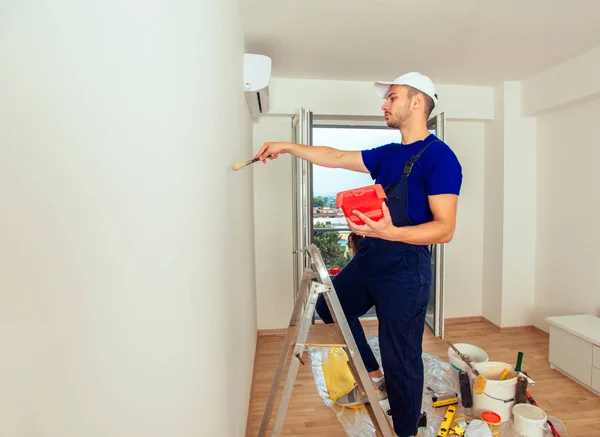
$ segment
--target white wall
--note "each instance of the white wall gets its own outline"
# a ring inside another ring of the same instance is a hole
[[[600,240],[595,219],[600,210],[599,195],[599,186],[596,179],[599,150],[593,139],[593,130],[600,108],[600,46],[529,78],[522,83],[522,113],[537,116],[536,223],[535,284],[533,323],[542,330],[549,330],[544,318],[548,316],[582,313],[600,315],[600,294],[598,290],[596,246]]]
[[[257,311],[258,329],[280,329],[288,325],[293,305],[293,242],[292,155],[280,155],[277,160],[253,164],[252,169],[254,176],[254,205]],[[254,126],[254,143],[257,150],[267,141],[292,141],[291,117],[262,117]]]
[[[503,226],[504,190],[504,87],[500,85],[494,88],[494,108],[495,117],[493,121],[486,122],[485,133],[484,198],[484,222],[482,284],[482,316],[499,326],[501,325],[502,305]]]
[[[540,116],[538,120],[538,207],[536,262],[535,326],[548,330],[544,318],[548,316],[574,314],[592,314],[600,316],[600,282],[598,278],[598,247],[600,243],[600,233],[598,229],[598,216],[600,212],[600,185],[597,178],[600,159],[600,150],[594,138],[593,129],[600,112],[600,97],[580,104],[576,104]]]
[[[521,117],[521,82],[505,82],[495,88],[495,119],[486,126],[485,205],[484,232],[485,250],[483,277],[483,317],[502,327],[531,325],[534,299],[534,285],[536,169],[536,123],[534,117]]]
[[[3,151],[0,161],[0,380],[0,434],[13,437],[196,436],[244,436],[256,335],[253,252],[252,175],[231,170],[231,164],[251,154],[251,130],[242,90],[243,38],[235,0],[179,1],[34,2],[23,0],[3,9],[0,42],[0,143]]]
[[[482,309],[483,234],[484,200],[484,167],[485,125],[483,121],[451,120],[447,122],[446,141],[455,152],[463,168],[463,184],[459,198],[456,232],[452,242],[445,245],[445,301],[444,309],[446,318],[480,316]]]
[[[463,193],[459,202],[459,217],[454,241],[447,245],[446,259],[447,263],[445,317],[481,316],[482,294],[484,157],[485,137],[484,121],[493,118],[493,89],[485,87],[461,87],[440,85],[440,98],[444,99],[444,109],[447,119],[446,128],[447,142],[457,153],[464,167]],[[255,196],[256,200],[255,215],[257,265],[258,329],[275,329],[287,326],[293,302],[292,259],[290,255],[292,248],[291,162],[280,159],[254,169]],[[273,78],[270,86],[271,108],[269,116],[261,118],[260,123],[255,125],[254,147],[257,151],[264,142],[290,138],[291,132],[290,118],[281,115],[295,113],[301,106],[313,111],[316,116],[333,116],[337,118],[381,116],[381,101],[373,93],[372,83],[289,79]],[[271,264],[260,267],[258,258],[271,259]]]
[[[534,299],[534,278],[536,199],[536,120],[532,117],[522,117],[520,113],[521,103],[521,82],[505,82],[503,86],[504,90],[503,104],[504,108],[503,123],[504,127],[503,164],[504,173],[503,196],[504,203],[503,212],[503,251],[502,274],[502,306],[501,327],[530,325]]]
[[[600,46],[537,74],[523,81],[522,100],[522,115],[536,115],[548,110],[553,109],[576,102],[580,103],[585,100],[597,97],[600,93]]]

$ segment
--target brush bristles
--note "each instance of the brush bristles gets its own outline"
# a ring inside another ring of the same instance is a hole
[[[516,389],[515,402],[516,404],[523,403],[527,403],[527,388],[528,384],[527,380],[523,377],[519,376],[517,380],[517,385]]]
[[[487,381],[487,380],[483,375],[479,375],[476,379],[473,389],[473,393],[480,395],[484,393],[486,387]]]
[[[236,171],[247,166],[247,163],[245,162],[241,162],[234,164],[232,167],[234,171]]]

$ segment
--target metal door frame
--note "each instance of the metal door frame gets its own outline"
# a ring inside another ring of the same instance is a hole
[[[430,321],[427,314],[425,320],[427,325],[436,337],[444,338],[444,299],[445,277],[445,243],[439,243],[432,246],[432,256],[435,256],[435,305],[433,311],[433,321]],[[445,114],[443,111],[429,119],[427,127],[435,130],[435,134],[440,140],[444,141],[445,135]]]
[[[305,269],[310,267],[310,259],[306,253],[299,251],[312,243],[312,236],[313,228],[311,211],[313,206],[312,194],[312,165],[308,161],[292,156],[293,214],[293,234],[294,262],[293,274],[294,286],[294,300],[299,292],[299,285]],[[312,145],[312,121],[313,113],[302,107],[299,112],[292,117],[292,131],[294,135],[294,141],[299,144]]]

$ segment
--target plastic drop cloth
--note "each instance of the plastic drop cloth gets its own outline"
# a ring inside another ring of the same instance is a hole
[[[425,372],[425,379],[422,410],[427,414],[427,427],[419,428],[418,437],[436,437],[447,407],[434,408],[431,404],[432,393],[426,389],[430,387],[438,393],[449,392],[460,393],[457,372],[451,368],[450,364],[433,355],[422,353]],[[375,431],[369,415],[364,407],[345,408],[335,404],[329,396],[325,382],[322,364],[328,360],[331,353],[331,348],[309,348],[312,365],[313,374],[318,393],[326,405],[335,411],[338,420],[349,437],[375,437]],[[500,437],[519,437],[510,422],[504,422],[500,429]],[[568,433],[562,421],[549,415],[548,418],[562,437],[568,437]],[[381,366],[381,362],[378,338],[375,337],[367,340]],[[462,414],[470,418],[478,418],[471,416],[471,409],[464,409],[459,401],[455,417],[456,419]],[[384,410],[388,411],[390,407],[387,399],[379,402]],[[553,437],[549,430],[545,432],[544,437]]]

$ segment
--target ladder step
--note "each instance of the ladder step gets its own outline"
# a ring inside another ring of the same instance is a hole
[[[318,322],[310,326],[307,340],[305,346],[308,347],[346,347],[346,344],[341,333],[335,324],[326,324]],[[289,327],[291,335],[291,338],[296,339],[298,326]],[[295,345],[295,341],[293,341],[291,345]]]

